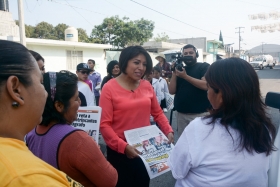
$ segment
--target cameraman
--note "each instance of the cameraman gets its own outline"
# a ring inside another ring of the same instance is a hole
[[[210,65],[207,63],[200,63],[196,61],[199,55],[196,49],[193,45],[189,44],[185,46],[184,45],[182,54],[184,59],[186,58],[189,60],[184,60],[185,66],[180,70],[180,64],[173,63],[172,67],[173,71],[172,76],[170,81],[169,90],[170,94],[175,94],[174,103],[174,107],[177,112],[177,128],[179,136],[181,135],[185,128],[191,121],[197,117],[205,116],[207,114],[207,108],[209,108],[210,104],[207,97],[207,84],[204,76],[207,70]]]

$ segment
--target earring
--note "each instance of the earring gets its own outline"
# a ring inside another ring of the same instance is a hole
[[[12,107],[17,108],[19,107],[19,103],[17,102],[12,102]]]

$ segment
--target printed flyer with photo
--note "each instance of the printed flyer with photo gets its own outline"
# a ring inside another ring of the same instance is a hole
[[[88,133],[88,135],[92,137],[97,143],[98,144],[99,135],[100,121],[102,108],[98,106],[90,106],[88,107],[79,107],[78,113],[77,114],[77,118],[71,125],[76,128],[83,130]]]
[[[170,169],[167,163],[167,160],[174,146],[173,144],[168,144],[168,139],[156,125],[152,125],[150,126],[144,127],[125,131],[124,133],[127,141],[129,145],[133,146],[142,153],[140,156],[144,163],[149,175],[150,179],[154,178],[163,174],[171,170]]]

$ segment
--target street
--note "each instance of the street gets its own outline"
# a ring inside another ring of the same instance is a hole
[[[267,92],[271,91],[276,92],[280,92],[280,64],[272,69],[266,68],[262,70],[257,70],[256,68],[256,71],[259,77],[261,89],[261,94],[264,99],[267,93]],[[150,187],[170,187],[174,186],[176,181],[172,176],[171,172],[168,172],[164,174],[151,180],[150,185]],[[280,123],[280,114],[278,110],[268,107],[267,112],[270,117],[271,117],[273,124],[274,124],[278,127]],[[172,122],[172,126],[175,133],[174,137],[175,139],[175,143],[178,139],[178,135],[176,129],[176,112],[173,113]],[[102,151],[105,152],[105,144],[101,137],[100,142]],[[170,110],[166,115],[169,120],[170,118]]]

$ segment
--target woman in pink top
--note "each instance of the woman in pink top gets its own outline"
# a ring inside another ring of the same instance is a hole
[[[105,141],[107,145],[107,160],[115,167],[118,172],[118,180],[117,187],[138,187],[148,187],[150,179],[143,163],[139,156],[137,149],[127,143],[124,134],[125,130],[133,129],[150,125],[150,113],[159,125],[164,134],[168,137],[169,143],[173,141],[173,131],[168,121],[159,105],[154,91],[151,85],[148,81],[142,79],[145,74],[149,74],[152,69],[152,60],[146,50],[139,46],[131,46],[124,49],[120,55],[119,64],[121,74],[114,79],[112,79],[104,85],[100,99],[100,105],[102,108],[102,113],[100,129]]]

